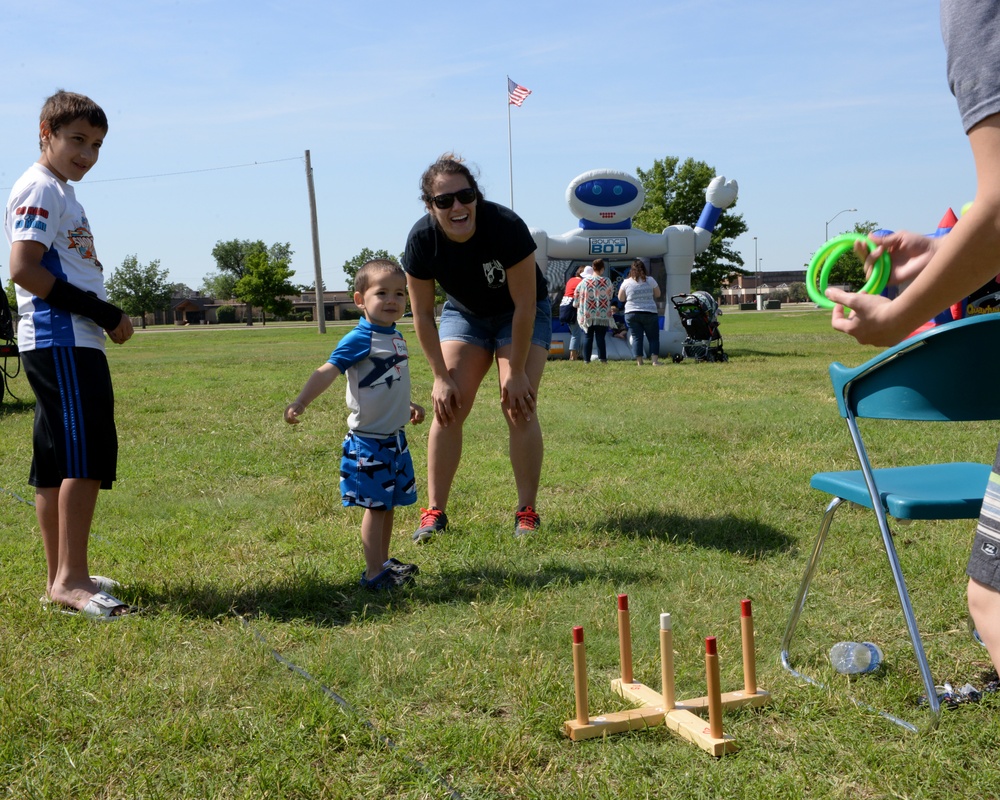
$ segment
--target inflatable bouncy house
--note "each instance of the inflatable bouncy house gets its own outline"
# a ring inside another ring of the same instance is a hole
[[[535,257],[553,292],[561,296],[563,287],[579,266],[603,257],[608,265],[608,276],[616,286],[634,258],[642,258],[647,265],[647,271],[658,283],[661,291],[660,354],[664,357],[682,353],[687,332],[675,308],[665,301],[672,296],[691,294],[691,275],[696,256],[708,248],[714,228],[724,210],[736,202],[738,190],[737,182],[718,175],[711,180],[705,192],[706,203],[695,226],[673,225],[656,234],[632,228],[632,217],[642,208],[646,192],[637,178],[625,172],[604,169],[587,172],[574,179],[567,188],[566,199],[572,213],[579,221],[578,227],[563,234],[550,236],[544,231],[531,228],[536,247]],[[568,357],[570,331],[554,314],[551,357]],[[630,344],[626,339],[609,336],[607,342],[608,359],[629,360],[633,358]]]

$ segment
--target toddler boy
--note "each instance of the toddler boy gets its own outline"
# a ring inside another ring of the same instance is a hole
[[[372,591],[388,590],[411,582],[418,569],[416,565],[404,564],[388,556],[395,507],[414,504],[417,498],[413,466],[403,429],[408,421],[419,425],[424,419],[426,410],[410,401],[410,383],[406,343],[394,324],[405,312],[407,295],[405,274],[400,266],[391,260],[377,259],[362,265],[355,278],[354,302],[364,312],[364,319],[339,342],[329,359],[310,376],[297,398],[284,409],[285,422],[296,424],[308,405],[331,385],[338,375],[347,375],[348,433],[343,444],[340,473],[340,486],[343,506],[363,506],[362,538],[366,567],[359,584]]]

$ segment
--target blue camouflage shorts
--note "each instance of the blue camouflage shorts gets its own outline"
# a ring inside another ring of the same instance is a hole
[[[340,472],[340,488],[343,506],[357,506],[379,510],[388,510],[398,506],[413,505],[417,499],[414,470],[405,435],[401,429],[396,435],[385,438],[372,438],[349,432],[343,442]]]

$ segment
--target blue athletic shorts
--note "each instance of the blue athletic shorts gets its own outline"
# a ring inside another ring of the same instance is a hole
[[[417,499],[413,465],[405,434],[401,430],[395,436],[384,438],[364,437],[349,431],[343,443],[340,473],[340,488],[343,506],[357,506],[379,510],[388,510],[398,506],[413,505]]]
[[[449,302],[445,302],[438,325],[438,333],[440,341],[459,341],[473,344],[491,352],[508,345],[512,343],[512,329],[513,311],[487,317],[476,316],[464,313]],[[551,313],[551,305],[548,298],[537,302],[535,320],[531,343],[546,349],[550,348],[552,332]]]
[[[101,489],[111,489],[116,473],[118,445],[114,417],[114,398],[110,373],[104,352],[95,348],[79,347],[51,347],[32,350],[20,353],[26,376],[36,398],[33,434],[33,453],[28,483],[37,488],[57,488],[66,479],[88,479],[101,481]]]

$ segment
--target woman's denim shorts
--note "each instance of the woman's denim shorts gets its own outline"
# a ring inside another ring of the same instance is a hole
[[[473,344],[489,351],[493,352],[512,343],[512,327],[513,311],[486,317],[476,316],[462,312],[450,302],[445,302],[438,325],[439,341],[459,341]],[[537,302],[534,326],[531,343],[546,349],[550,348],[552,331],[550,302],[547,298]]]

